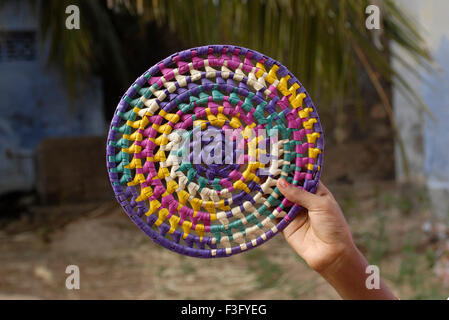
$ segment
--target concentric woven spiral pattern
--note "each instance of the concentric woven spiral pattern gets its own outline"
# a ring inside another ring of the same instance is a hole
[[[122,98],[112,120],[107,142],[107,165],[111,182],[118,201],[135,224],[157,243],[173,251],[190,256],[206,258],[227,256],[251,249],[265,242],[283,229],[300,211],[301,207],[286,200],[275,185],[280,176],[299,188],[315,192],[319,179],[323,155],[324,139],[318,115],[311,99],[299,81],[279,62],[253,50],[235,46],[211,45],[175,53],[154,66],[137,79]],[[257,154],[272,155],[274,160],[267,164],[258,161],[247,155],[242,158],[244,163],[232,161],[236,154],[236,141],[224,139],[224,143],[233,148],[232,155],[222,152],[224,158],[232,159],[225,164],[196,164],[191,161],[196,152],[203,154],[208,145],[202,140],[190,143],[189,157],[177,162],[180,154],[179,143],[181,136],[174,131],[186,129],[192,139],[208,127],[221,131],[232,130],[243,137],[243,149],[257,141]],[[247,134],[257,129],[274,130],[279,131],[279,139]],[[269,147],[278,149],[270,154]]]

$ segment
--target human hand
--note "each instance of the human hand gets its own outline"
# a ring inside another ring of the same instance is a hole
[[[307,263],[313,269],[319,273],[335,288],[342,298],[347,299],[397,299],[381,279],[380,287],[372,290],[366,286],[368,262],[353,242],[349,227],[338,204],[332,194],[320,181],[317,190],[316,195],[288,184],[287,180],[279,179],[277,185],[282,194],[289,200],[298,204],[305,208],[283,231],[286,240],[292,247]]]
[[[282,231],[287,241],[292,247],[307,263],[311,268],[318,272],[323,272],[355,248],[348,225],[338,204],[332,194],[324,185],[320,180],[316,194],[311,193],[291,185],[284,179],[278,179],[277,186],[282,194],[289,200],[306,208]]]

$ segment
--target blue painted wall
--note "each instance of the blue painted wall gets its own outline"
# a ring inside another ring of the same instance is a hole
[[[93,78],[88,80],[87,85],[88,89],[83,90],[81,95],[71,100],[64,84],[64,73],[57,67],[47,68],[47,58],[48,44],[42,44],[39,38],[37,15],[29,6],[27,1],[8,1],[0,10],[0,27],[2,31],[10,32],[36,32],[36,50],[35,59],[26,61],[22,59],[15,61],[7,57],[6,44],[3,40],[2,56],[0,56],[0,183],[0,193],[16,190],[24,190],[34,188],[34,177],[33,154],[40,141],[47,137],[64,137],[88,135],[105,135],[106,126],[102,110],[102,91],[99,79]]]

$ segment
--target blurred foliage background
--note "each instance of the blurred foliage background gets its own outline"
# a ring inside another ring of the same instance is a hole
[[[407,91],[411,101],[418,101],[419,106],[425,107],[421,100],[409,87],[402,77],[391,67],[390,60],[393,56],[413,72],[418,65],[430,68],[431,59],[416,25],[393,0],[386,0],[378,3],[381,9],[381,32],[369,30],[365,27],[366,7],[372,2],[365,0],[190,0],[109,0],[105,1],[66,0],[62,1],[39,1],[43,35],[52,39],[50,62],[60,62],[67,71],[70,86],[73,90],[77,79],[98,71],[99,66],[106,68],[125,86],[137,76],[131,72],[136,60],[128,59],[128,52],[136,50],[148,54],[143,49],[158,50],[159,44],[152,41],[156,36],[165,39],[178,50],[188,47],[217,43],[236,44],[257,50],[275,58],[284,64],[306,84],[309,92],[319,101],[321,108],[341,106],[345,97],[351,97],[360,102],[358,86],[361,69],[368,73],[371,81],[380,95],[385,95],[378,84],[380,76]],[[72,32],[64,27],[65,21],[60,18],[69,4],[78,4],[81,14],[81,29],[77,32]],[[409,64],[389,49],[393,43],[407,50],[414,59],[414,64]],[[387,109],[391,107],[383,101]],[[360,103],[355,104],[360,109]]]
[[[392,131],[399,144],[406,170],[407,164],[401,140],[394,121],[388,88],[392,83],[403,92],[409,100],[411,107],[421,108],[430,113],[420,97],[391,65],[390,60],[394,58],[419,78],[418,66],[432,70],[432,60],[417,27],[395,0],[375,1],[380,8],[381,30],[368,30],[365,25],[368,14],[364,11],[373,1],[363,0],[190,0],[109,0],[105,1],[67,0],[40,1],[41,29],[44,36],[51,39],[51,52],[49,62],[61,64],[66,70],[68,87],[73,95],[77,94],[77,83],[79,79],[85,79],[94,72],[103,76],[107,118],[111,117],[119,96],[142,72],[151,66],[149,62],[164,58],[167,54],[198,45],[225,43],[239,45],[257,50],[282,62],[303,82],[322,113],[327,111],[336,116],[335,128],[344,126],[345,119],[340,116],[344,104],[349,102],[358,121],[361,133],[365,130],[366,114],[362,96],[361,83],[370,82],[388,115]],[[66,29],[62,18],[69,4],[78,4],[81,14],[81,29],[75,32]],[[411,64],[389,48],[394,44],[409,52],[412,58]]]

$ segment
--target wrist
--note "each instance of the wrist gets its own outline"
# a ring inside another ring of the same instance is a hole
[[[316,270],[320,275],[329,280],[334,279],[342,275],[344,270],[352,270],[362,268],[364,273],[366,266],[369,264],[353,242],[351,241],[348,245],[344,247],[340,254],[325,268],[321,270]]]
[[[384,300],[397,299],[386,285],[380,279],[380,287],[373,289],[367,287],[366,282],[367,276],[366,269],[369,264],[363,255],[353,243],[347,247],[343,253],[336,258],[330,265],[319,273],[332,285],[343,299],[380,299]]]

